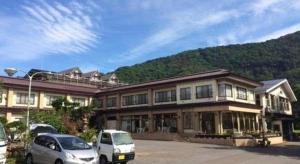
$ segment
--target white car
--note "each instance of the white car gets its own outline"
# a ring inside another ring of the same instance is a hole
[[[102,130],[101,132],[100,130],[97,140],[97,147],[98,153],[100,157],[100,164],[105,164],[109,162],[116,163],[126,164],[129,160],[133,160],[135,156],[135,146],[131,137],[130,134],[124,131],[110,130]]]
[[[31,124],[30,127],[30,132],[35,134],[37,135],[45,133],[50,133],[55,134],[59,133],[57,131],[57,129],[56,129],[52,126],[48,124]]]
[[[99,158],[98,154],[96,150],[81,139],[75,136],[62,134],[40,134],[35,138],[33,142],[30,146],[26,154],[26,164],[34,164],[32,163],[41,164],[95,164],[99,164]]]

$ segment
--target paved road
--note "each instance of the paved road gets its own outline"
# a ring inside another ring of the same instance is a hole
[[[281,145],[275,146],[268,148],[236,148],[224,146],[211,145],[207,144],[201,144],[181,142],[169,141],[157,141],[135,140],[136,148],[136,159],[128,164],[199,164],[203,163],[208,164],[216,164],[220,163],[225,164],[289,164],[295,164],[300,163],[300,143],[288,143]]]

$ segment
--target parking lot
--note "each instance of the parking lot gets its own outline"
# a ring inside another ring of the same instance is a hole
[[[219,163],[226,164],[254,164],[258,163],[269,164],[283,164],[287,163],[291,164],[300,163],[300,143],[287,143],[280,145],[274,146],[267,148],[260,148],[256,147],[250,148],[237,148],[225,146],[212,145],[206,144],[200,144],[183,142],[167,141],[159,141],[135,140],[136,148],[136,159],[128,163],[133,164],[197,164],[204,163],[206,164],[210,163],[215,164]]]

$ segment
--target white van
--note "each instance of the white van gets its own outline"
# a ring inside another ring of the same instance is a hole
[[[135,146],[131,137],[130,134],[124,131],[110,130],[101,130],[99,134],[97,140],[97,149],[100,159],[100,164],[105,164],[109,162],[116,163],[126,164],[129,160],[133,160],[135,156]]]
[[[0,164],[4,164],[6,163],[6,159],[7,143],[7,138],[4,127],[0,122]]]

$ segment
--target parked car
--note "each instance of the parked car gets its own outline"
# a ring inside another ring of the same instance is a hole
[[[7,145],[7,138],[4,127],[0,122],[0,163],[6,164],[4,163],[6,163],[6,159]]]
[[[29,164],[37,163],[48,164],[66,164],[64,163],[81,164],[83,163],[88,164],[99,164],[99,158],[98,154],[96,150],[81,139],[75,136],[62,134],[41,134],[36,137],[30,146],[26,154],[26,163]]]
[[[40,134],[47,133],[57,134],[58,133],[56,128],[55,128],[52,126],[48,124],[31,124],[30,127],[30,132],[36,136]]]
[[[99,133],[97,140],[97,150],[100,157],[100,164],[105,164],[109,162],[116,163],[126,164],[129,160],[133,160],[135,156],[135,146],[131,137],[130,134],[124,131],[110,130],[101,130]]]

